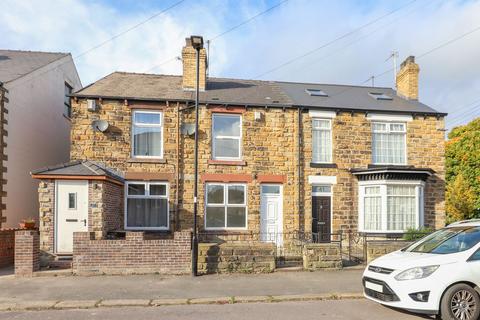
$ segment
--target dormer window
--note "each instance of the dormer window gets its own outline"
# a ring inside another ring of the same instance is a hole
[[[323,90],[319,89],[305,89],[306,93],[310,95],[311,96],[317,96],[324,97],[328,97],[328,96]]]
[[[385,100],[390,101],[388,100],[393,100],[393,98],[384,93],[378,92],[370,92],[369,95],[375,99],[378,100]]]

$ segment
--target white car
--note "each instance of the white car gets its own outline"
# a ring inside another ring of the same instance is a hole
[[[480,220],[469,220],[452,224],[424,238],[401,250],[383,256],[371,262],[364,271],[363,278],[364,294],[366,298],[388,306],[426,314],[440,314],[442,319],[469,320],[479,320],[480,309]]]

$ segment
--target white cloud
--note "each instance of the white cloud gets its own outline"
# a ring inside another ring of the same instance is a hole
[[[270,74],[263,78],[296,81],[359,84],[370,76],[391,68],[391,61],[385,62],[391,50],[399,50],[401,60],[409,55],[419,55],[459,35],[479,26],[480,1],[450,1],[420,0],[354,34]],[[211,46],[212,75],[242,78],[251,78],[325,43],[408,2],[379,1],[374,6],[363,2],[291,0],[279,7],[213,42]],[[164,73],[181,73],[181,63],[175,60],[153,69],[151,68],[179,55],[185,37],[191,34],[202,34],[208,39],[273,5],[273,1],[198,1],[188,0],[175,8],[76,60],[83,83],[87,84],[115,70]],[[68,0],[59,1],[3,0],[0,15],[0,47],[31,50],[68,51],[75,56],[140,22],[161,9],[126,10],[103,3]],[[480,55],[480,31],[417,60],[421,68],[420,94],[423,102],[433,107],[451,114],[451,123],[480,114],[480,107],[469,112],[465,106],[480,98],[480,65],[477,60]],[[393,86],[393,74],[388,74],[375,80],[377,86]],[[161,3],[164,8],[175,2]]]

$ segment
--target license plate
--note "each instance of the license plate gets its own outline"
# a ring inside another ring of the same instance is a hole
[[[365,283],[365,287],[372,290],[382,293],[383,293],[383,286],[378,284],[373,283],[366,281]]]

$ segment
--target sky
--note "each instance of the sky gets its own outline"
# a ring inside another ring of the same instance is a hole
[[[420,101],[440,111],[449,113],[446,122],[447,129],[466,123],[480,114],[480,1],[440,0],[369,0],[365,1],[297,0],[150,0],[3,0],[0,15],[0,48],[60,52],[71,52],[83,84],[87,85],[114,71],[123,71],[143,73],[181,74],[181,62],[177,59],[186,38],[193,33],[210,40],[210,76],[235,78],[363,85],[371,85],[370,77],[374,75],[374,86],[394,87],[393,61],[388,59],[392,51],[398,51],[397,65],[409,55],[415,55],[421,71],[419,89]],[[230,31],[229,30],[275,5],[271,10]],[[465,34],[463,38],[449,42]]]

